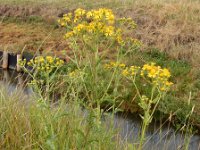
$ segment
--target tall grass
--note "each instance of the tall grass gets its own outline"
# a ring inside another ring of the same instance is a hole
[[[74,86],[73,90],[65,89],[66,91],[64,95],[69,95],[58,98],[56,102],[48,102],[45,96],[40,97],[36,91],[32,93],[32,96],[24,94],[23,89],[17,88],[11,92],[5,85],[0,87],[0,149],[11,149],[15,150],[22,149],[40,149],[57,150],[72,149],[76,150],[83,149],[119,150],[123,149],[128,150],[138,149],[138,143],[133,143],[136,141],[131,141],[127,139],[121,139],[120,130],[119,128],[114,128],[113,118],[112,113],[106,115],[111,120],[107,123],[99,122],[97,111],[88,107],[83,103],[83,99],[80,99]],[[185,131],[189,131],[185,136],[185,143],[182,145],[184,149],[188,149],[191,135],[189,121],[190,114],[189,113],[185,127]],[[166,141],[163,145],[163,149],[167,149],[170,143]],[[139,135],[131,135],[139,140],[142,139]],[[158,143],[161,141],[164,135],[160,135],[160,139],[158,139]],[[148,143],[149,137],[145,136]],[[146,140],[143,146],[146,146]],[[174,134],[174,139],[176,138]]]
[[[39,56],[31,60],[27,64],[26,60],[22,60],[20,64],[23,68],[25,72],[29,74],[31,81],[29,84],[33,89],[33,97],[29,104],[25,104],[19,95],[15,99],[13,95],[6,95],[1,91],[1,123],[0,127],[2,135],[1,144],[3,149],[100,149],[142,149],[146,140],[146,131],[152,121],[154,113],[159,105],[160,101],[164,101],[168,91],[173,83],[169,81],[171,75],[168,69],[158,66],[154,63],[148,63],[141,66],[135,66],[133,61],[127,65],[125,64],[127,56],[136,52],[141,45],[141,42],[134,38],[125,36],[129,32],[137,26],[131,18],[115,18],[112,10],[103,8],[103,9],[88,11],[81,9],[76,9],[73,15],[70,13],[63,16],[59,21],[60,25],[66,27],[66,32],[65,37],[72,51],[72,56],[65,56],[71,61],[65,65],[63,60],[50,56]],[[134,101],[141,110],[141,117],[143,122],[140,136],[139,137],[140,142],[133,144],[120,144],[121,142],[114,130],[105,126],[102,122],[102,115],[110,111],[113,116],[118,111],[124,101]],[[32,68],[32,70],[26,69],[26,64]],[[108,57],[112,52],[112,58]]]
[[[81,101],[75,97],[72,102],[64,98],[59,99],[57,103],[53,105],[50,104],[45,101],[32,98],[27,98],[23,93],[19,94],[19,90],[13,91],[12,90],[12,94],[7,94],[6,89],[1,87],[0,92],[0,131],[1,135],[0,140],[0,149],[11,149],[15,150],[22,149],[53,149],[51,150],[60,149],[107,149],[123,149],[123,146],[117,142],[113,140],[116,135],[113,129],[107,129],[103,124],[101,127],[97,127],[95,122],[95,118],[89,110],[84,112],[81,106],[80,107]]]

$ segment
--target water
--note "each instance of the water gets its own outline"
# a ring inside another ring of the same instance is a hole
[[[146,142],[144,145],[144,149],[147,150],[170,150],[183,149],[185,135],[179,132],[176,132],[172,126],[170,124],[166,123],[161,123],[153,122],[150,126],[146,134]],[[140,132],[141,123],[141,119],[139,117],[132,114],[119,113],[114,116],[114,121],[108,117],[103,118],[104,122],[109,127],[111,123],[112,122],[114,126],[113,127],[119,131],[122,142],[135,143],[135,144],[139,142],[137,138]],[[24,88],[24,83],[26,83],[26,76],[22,74],[17,74],[16,72],[12,71],[8,71],[0,70],[0,85],[5,85],[3,86],[7,87],[8,92],[12,92],[13,91],[17,88],[18,89],[23,89],[23,93],[26,95],[31,95],[32,91],[30,88]],[[200,150],[200,135],[193,135],[190,139],[189,149],[192,150]]]
[[[179,132],[175,132],[174,128],[169,124],[167,123],[163,124],[165,123],[152,122],[154,123],[150,124],[149,128],[146,134],[146,140],[147,140],[144,146],[144,150],[163,150],[161,149],[170,150],[183,149],[185,135]],[[124,141],[128,141],[130,143],[137,143],[138,139],[137,138],[140,132],[141,123],[141,119],[138,117],[130,114],[126,115],[122,113],[115,115],[114,123],[116,127],[120,129],[119,131],[121,136]],[[190,150],[199,150],[200,148],[200,137],[199,135],[195,135],[191,137],[189,147]]]

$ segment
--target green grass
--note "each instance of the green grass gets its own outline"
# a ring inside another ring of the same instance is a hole
[[[0,149],[11,149],[15,150],[22,149],[39,149],[58,150],[73,149],[77,150],[81,149],[85,150],[90,149],[113,150],[113,149],[118,150],[124,149],[125,150],[130,150],[137,149],[135,146],[139,144],[133,142],[127,143],[125,139],[121,139],[119,131],[123,129],[113,128],[113,118],[112,114],[105,114],[109,122],[109,129],[108,124],[103,122],[103,120],[100,126],[97,121],[97,117],[95,113],[95,109],[83,109],[83,104],[82,100],[75,95],[77,93],[69,93],[73,95],[70,100],[65,97],[60,97],[56,103],[49,103],[43,100],[38,97],[38,93],[33,94],[31,97],[24,94],[22,89],[19,87],[11,92],[13,93],[8,93],[8,89],[9,85],[0,86],[0,134],[1,132],[0,141]],[[167,142],[163,145],[163,150],[169,146]],[[187,147],[187,143],[185,143],[184,147]],[[137,137],[140,139],[140,136]],[[133,137],[136,135],[132,135]]]
[[[166,53],[161,52],[157,49],[151,49],[146,51],[140,52],[142,51],[136,51],[131,55],[130,53],[129,58],[130,59],[126,59],[127,63],[131,65],[141,65],[148,62],[154,62],[159,65],[163,67],[169,68],[172,74],[172,79],[174,83],[175,81],[175,85],[170,92],[166,95],[166,99],[165,101],[161,101],[159,111],[164,114],[164,118],[169,116],[171,112],[178,112],[174,114],[177,116],[175,117],[178,122],[183,122],[184,118],[193,105],[195,105],[196,106],[195,111],[193,115],[193,120],[192,124],[197,125],[200,119],[200,116],[198,115],[199,105],[197,101],[198,97],[198,93],[200,89],[199,86],[199,71],[195,72],[193,69],[192,65],[186,61],[176,59],[171,57]],[[191,92],[191,94],[192,98],[190,103],[188,106],[188,99]],[[133,106],[133,113],[135,108]],[[191,72],[193,72],[192,76]]]
[[[38,7],[46,5],[47,10],[44,14],[48,15],[48,13],[52,11],[59,12],[54,8],[67,9],[71,9],[80,7],[89,9],[92,8],[105,7],[112,8],[119,16],[122,15],[131,16],[139,22],[137,34],[141,34],[140,37],[143,41],[153,40],[155,44],[149,46],[157,48],[150,48],[144,50],[143,52],[139,51],[134,53],[126,60],[127,64],[136,64],[141,65],[147,62],[155,62],[159,65],[169,68],[172,73],[172,78],[175,83],[173,90],[167,97],[167,101],[162,105],[161,109],[165,114],[169,115],[171,111],[174,112],[181,107],[181,108],[177,115],[179,121],[183,120],[185,114],[187,114],[191,107],[187,105],[190,92],[192,93],[191,103],[196,105],[194,113],[194,120],[197,121],[193,124],[198,124],[200,119],[200,111],[199,113],[200,104],[198,103],[199,97],[200,86],[199,82],[200,78],[200,72],[198,68],[199,62],[199,51],[198,36],[199,30],[198,25],[200,20],[198,8],[199,4],[198,0],[189,1],[185,0],[180,1],[176,0],[165,1],[163,0],[147,1],[115,0],[106,1],[108,0],[98,1],[94,0],[90,1],[88,0],[84,1],[78,0],[74,1],[70,0],[66,1],[60,0],[61,1],[44,0],[46,1],[22,0],[15,1],[11,0],[0,0],[0,4],[7,4],[11,6],[33,7]],[[40,45],[41,41],[47,36],[42,35],[43,31],[46,33],[52,31],[53,35],[53,41],[59,39],[62,33],[55,28],[55,35],[54,32],[55,22],[48,23],[48,18],[37,16],[28,16],[24,18],[5,18],[5,24],[13,23],[16,24],[21,24],[20,29],[23,28],[28,32],[27,37],[31,35],[31,27],[37,27],[43,30],[42,31],[38,29],[38,36],[42,37],[39,41],[29,40],[31,44],[31,48],[37,49]],[[150,17],[152,21],[151,26],[147,26],[150,24],[148,20],[146,24],[140,23],[141,18]],[[161,33],[159,38],[150,33]],[[195,42],[186,42],[183,40],[190,40],[190,36]],[[172,35],[175,31],[179,31],[181,28],[180,34]],[[22,43],[19,49],[22,49],[26,43]],[[178,45],[176,42],[179,38],[183,38],[184,39],[179,41]],[[161,37],[165,37],[159,41],[155,41]],[[46,23],[51,25],[45,26]],[[47,47],[49,49],[54,49],[51,46],[51,48]],[[164,50],[166,52],[159,52]],[[134,10],[138,10],[135,13]],[[167,49],[168,45],[171,45]],[[183,25],[185,26],[178,26]]]
[[[85,114],[80,105],[80,100],[76,100],[66,103],[67,100],[61,99],[55,106],[41,100],[28,97],[23,94],[23,92],[18,89],[9,94],[5,87],[1,87],[0,92],[0,131],[1,135],[0,140],[0,149],[11,149],[15,150],[22,149],[44,149],[53,150],[76,149],[103,149],[107,150],[118,149],[125,149],[122,147],[126,145],[121,145],[116,141],[111,140],[118,134],[112,129],[106,129],[106,126],[97,127],[94,119],[96,119],[92,117],[92,112],[88,111],[88,115]]]

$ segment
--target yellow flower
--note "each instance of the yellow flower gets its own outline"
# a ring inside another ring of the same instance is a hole
[[[85,29],[85,25],[83,24],[78,24],[76,27],[75,26],[73,31],[76,33],[77,32],[83,31],[81,30]]]
[[[27,65],[30,66],[33,64],[30,62],[28,62]]]
[[[85,15],[86,13],[87,12],[83,9],[79,8],[75,10],[75,16],[77,17],[81,17]]]
[[[116,39],[119,44],[123,44],[124,41],[123,40],[121,36],[117,36]]]
[[[73,71],[68,74],[70,76],[68,77],[74,78],[78,78],[84,73],[77,69]]]
[[[74,23],[76,23],[79,19],[80,18],[76,17],[74,19]]]
[[[76,75],[75,72],[75,71],[71,72],[69,74],[70,77],[74,77]]]
[[[61,66],[62,64],[63,66],[64,62],[63,60],[59,60]]]
[[[46,56],[46,61],[47,59],[48,63],[51,63],[49,64],[53,63],[54,60],[52,56]]]
[[[73,36],[74,34],[72,31],[71,32],[67,32],[64,37],[66,39],[67,39]]]
[[[53,57],[51,56],[46,56],[46,59],[49,60],[53,59]]]
[[[155,78],[157,74],[156,69],[155,68],[151,68],[149,72],[148,73],[148,77],[153,78]]]
[[[62,27],[63,25],[63,27],[67,25],[67,24],[63,19],[59,19],[58,22]]]
[[[63,17],[63,19],[66,23],[71,22],[71,15],[73,14],[69,13],[68,14],[64,14]]]
[[[164,68],[161,73],[160,75],[161,77],[165,77],[169,78],[171,75],[168,69]]]
[[[128,68],[127,68],[123,70],[122,73],[123,76],[128,76],[129,74]]]
[[[174,84],[173,83],[168,81],[166,81],[165,84],[166,86],[170,86]]]
[[[161,87],[160,90],[162,91],[166,91],[166,88],[165,87]]]
[[[103,31],[106,37],[107,36],[112,36],[114,33],[114,27],[112,26],[106,26],[108,27],[104,27]]]
[[[126,65],[122,63],[118,65],[120,66],[118,67],[124,68]]]
[[[44,62],[44,58],[42,57],[40,57],[39,60],[40,63]]]
[[[168,81],[170,76],[171,76],[171,75],[168,69],[164,68],[163,69],[159,66],[156,66],[155,63],[149,63],[151,64],[147,64],[143,65],[140,75],[143,77],[147,77],[151,79],[151,81],[154,85],[159,86],[159,85],[161,86],[160,90],[163,91],[167,90],[167,87],[171,86],[173,83]]]
[[[48,66],[47,65],[46,70],[50,70],[50,67]]]
[[[135,66],[131,66],[130,69],[131,75],[134,76],[137,72],[139,68],[140,70],[140,67]]]
[[[116,67],[117,65],[117,63],[115,62],[110,62],[110,66],[112,67]]]
[[[111,68],[110,64],[105,64],[104,67],[106,69],[110,69]]]
[[[89,19],[93,17],[93,11],[89,11],[89,13],[88,11],[86,15],[87,19]]]
[[[115,62],[110,62],[109,64],[105,64],[104,67],[104,68],[108,69],[117,68],[117,67],[121,68],[125,68],[127,66],[123,63]]]

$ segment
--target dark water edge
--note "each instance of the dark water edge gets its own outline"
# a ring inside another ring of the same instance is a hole
[[[147,150],[162,150],[162,149],[166,150],[170,150],[183,149],[184,144],[185,134],[181,133],[180,131],[176,132],[174,128],[168,123],[166,123],[152,122],[149,127],[146,133],[146,142],[144,145],[144,149]],[[115,122],[115,127],[120,129],[119,131],[124,141],[128,141],[130,143],[137,143],[140,131],[141,125],[141,118],[132,114],[125,114],[121,113],[115,115],[114,124]],[[188,137],[190,138],[189,150],[199,150],[200,148],[200,136],[198,135],[194,135],[192,137]]]
[[[149,127],[146,133],[146,142],[144,145],[144,150],[174,150],[178,149],[182,150],[184,148],[185,134],[184,134],[180,132],[176,132],[174,128],[168,123],[164,123],[152,122]],[[108,128],[113,128],[119,131],[119,135],[122,142],[134,143],[138,143],[139,141],[138,139],[140,131],[141,125],[141,120],[139,116],[138,118],[138,115],[123,113],[118,113],[114,115],[114,119],[111,117],[103,117],[102,122],[105,123]],[[6,89],[8,93],[15,91],[17,89],[23,89],[23,93],[26,95],[31,95],[32,91],[30,88],[28,88],[24,87],[24,85],[27,81],[27,76],[24,74],[20,74],[10,70],[8,71],[7,71],[0,69],[0,83],[3,87],[7,87]],[[189,150],[200,150],[200,135],[193,135],[190,139]],[[112,124],[113,126],[110,125]]]

